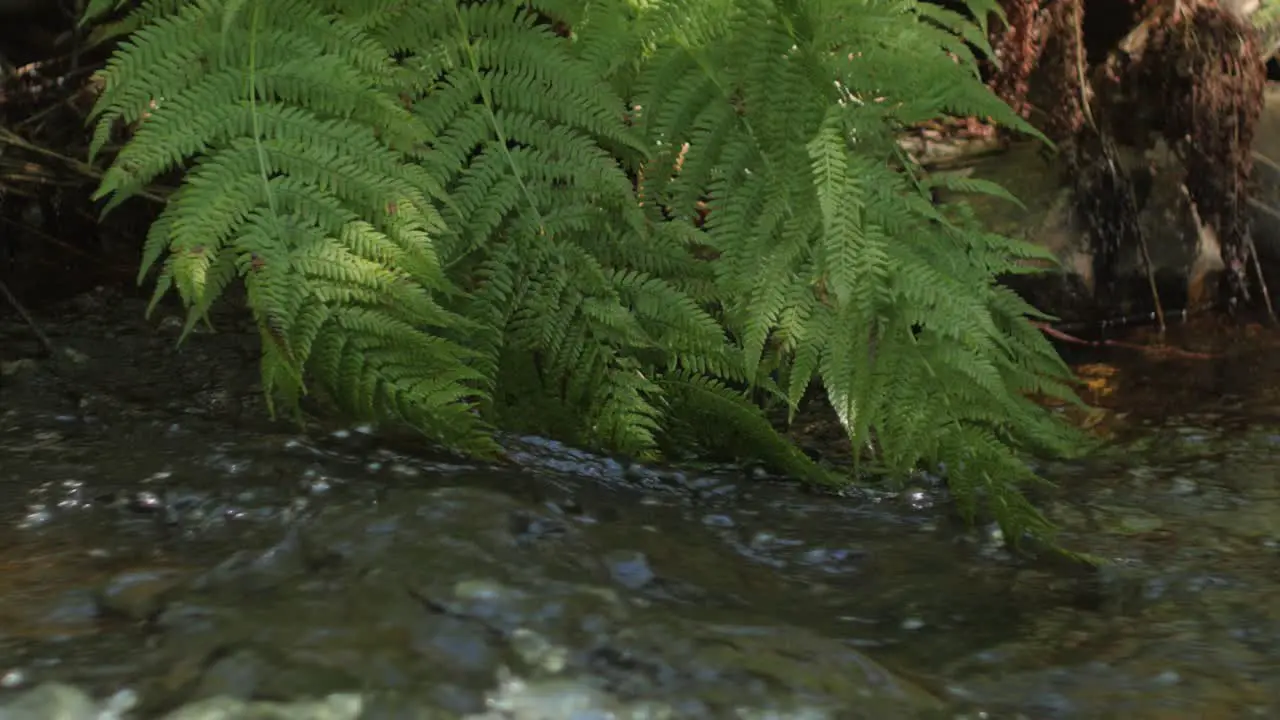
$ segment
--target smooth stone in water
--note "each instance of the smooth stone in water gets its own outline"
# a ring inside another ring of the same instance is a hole
[[[23,693],[8,703],[0,705],[0,717],[4,720],[98,720],[98,708],[94,700],[78,688],[58,683],[46,683]]]

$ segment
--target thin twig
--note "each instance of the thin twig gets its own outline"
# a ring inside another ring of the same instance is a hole
[[[0,127],[0,145],[7,144],[57,160],[71,167],[85,176],[94,179],[101,179],[102,172],[88,163],[58,153],[30,142],[21,136],[4,127]],[[166,203],[166,198],[160,194],[146,190],[141,190],[137,195],[159,203]]]
[[[1137,234],[1138,244],[1145,273],[1152,299],[1159,332],[1163,334],[1167,329],[1166,317],[1156,281],[1155,270],[1148,244],[1146,234],[1137,219],[1137,202],[1130,179],[1126,177],[1122,187],[1126,197],[1128,207],[1133,209],[1133,228]],[[1106,146],[1106,152],[1112,165],[1112,171],[1119,176],[1123,172],[1115,158],[1118,157],[1118,151],[1110,137],[1100,134]]]
[[[1270,295],[1268,285],[1265,279],[1255,243],[1251,235],[1246,237],[1247,249],[1251,257],[1252,265],[1258,281],[1269,318],[1273,325],[1277,324],[1277,318]]]
[[[0,292],[23,320],[31,329],[50,357],[57,357],[56,349],[49,337],[45,334],[3,281],[0,281]]]
[[[1075,46],[1076,71],[1079,90],[1082,113],[1089,126],[1097,130],[1098,126],[1093,116],[1089,99],[1089,82],[1085,67],[1086,48],[1084,43],[1083,22],[1083,4],[1075,3],[1073,9],[1073,23]]]
[[[1279,174],[1280,172],[1280,164],[1263,154],[1256,151],[1251,151],[1252,159],[1256,162],[1260,162]]]
[[[1139,226],[1137,230],[1140,250],[1148,282],[1160,333],[1164,333],[1167,328],[1164,310],[1156,282],[1154,266],[1149,251],[1145,233]]]
[[[1254,198],[1250,197],[1247,201],[1249,205],[1255,209],[1268,215],[1274,219],[1280,220],[1280,211]]]
[[[1213,359],[1221,356],[1215,354],[1191,351],[1167,346],[1151,346],[1128,342],[1108,339],[1098,340],[1086,340],[1054,328],[1046,323],[1032,321],[1032,324],[1049,336],[1063,342],[1093,347],[1111,347],[1135,350],[1147,353],[1190,359],[1205,360]]]

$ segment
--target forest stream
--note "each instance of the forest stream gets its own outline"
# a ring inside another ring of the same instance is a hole
[[[42,344],[16,317],[0,319],[0,720],[308,718],[517,718],[523,720],[635,718],[1017,718],[1144,719],[1280,717],[1280,356],[1273,330],[1177,329],[1164,341],[1205,355],[1168,355],[1121,347],[1082,358],[1087,400],[1106,408],[1107,443],[1090,459],[1040,468],[1057,485],[1034,493],[1070,548],[1103,559],[1101,567],[1012,554],[992,528],[965,526],[935,483],[828,497],[737,467],[631,467],[535,438],[508,439],[509,464],[471,464],[424,454],[360,428],[319,428],[264,420],[252,331],[225,319],[175,350],[181,318],[162,310],[148,321],[139,302],[95,292],[37,318],[61,358],[42,358]]]

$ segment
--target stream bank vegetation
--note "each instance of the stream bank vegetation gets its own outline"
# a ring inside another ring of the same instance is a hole
[[[1029,273],[1049,256],[1034,245],[987,231],[963,202],[935,203],[938,187],[1015,199],[993,183],[926,173],[897,142],[902,129],[939,117],[980,117],[1036,137],[1040,133],[985,85],[981,72],[991,30],[1003,15],[996,0],[967,0],[961,13],[935,4],[882,0],[833,4],[816,0],[565,0],[405,3],[392,0],[93,0],[86,16],[115,12],[108,28],[122,40],[97,77],[91,155],[111,158],[95,196],[109,212],[162,181],[177,186],[148,230],[139,281],[154,281],[156,300],[173,291],[187,307],[189,332],[232,287],[244,292],[261,337],[263,386],[278,410],[297,414],[307,398],[360,418],[403,424],[456,451],[491,456],[497,430],[539,433],[637,459],[724,456],[755,460],[805,481],[835,488],[867,474],[897,478],[923,469],[944,475],[962,512],[996,517],[1011,540],[1053,532],[1023,492],[1035,481],[1028,455],[1071,455],[1086,445],[1080,432],[1035,398],[1077,403],[1071,373],[1034,323],[1048,319],[997,279]],[[851,471],[810,459],[769,418],[816,400],[830,406],[858,462]]]

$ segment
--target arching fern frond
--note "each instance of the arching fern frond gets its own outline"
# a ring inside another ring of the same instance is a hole
[[[875,446],[877,465],[902,474],[923,465],[946,469],[953,490],[967,509],[983,503],[1005,524],[1011,538],[1047,529],[1017,489],[1035,479],[1019,453],[1026,450],[1065,452],[1078,445],[1076,433],[1025,398],[1030,391],[1073,400],[1068,371],[1027,319],[1035,311],[995,284],[996,275],[1015,270],[1019,259],[1039,253],[1015,241],[992,236],[964,217],[946,215],[929,200],[926,181],[896,146],[895,133],[902,125],[946,113],[986,115],[1025,128],[1014,114],[981,84],[967,41],[984,37],[972,20],[920,3],[871,1],[848,4],[739,0],[715,15],[691,3],[669,0],[646,12],[677,17],[714,42],[689,43],[676,28],[656,49],[636,84],[641,126],[673,172],[646,178],[647,187],[672,207],[688,207],[700,197],[708,197],[707,241],[716,251],[716,277],[730,333],[740,341],[747,379],[775,366],[793,407],[815,381],[820,383],[856,448]]]
[[[98,193],[111,209],[163,174],[185,168],[186,178],[148,234],[142,272],[164,258],[155,296],[175,288],[189,308],[188,330],[237,276],[243,280],[264,341],[263,372],[266,390],[296,406],[307,376],[359,417],[402,419],[442,439],[479,451],[494,447],[469,405],[481,398],[469,350],[434,333],[460,323],[436,298],[450,290],[431,235],[444,229],[434,201],[440,186],[411,158],[432,136],[395,95],[396,62],[386,48],[349,16],[303,0],[238,3],[196,0],[184,3],[151,1],[135,12],[142,23],[100,73],[104,89],[92,115],[98,120],[92,150],[97,153],[121,124],[134,124],[133,134],[105,174]]]

